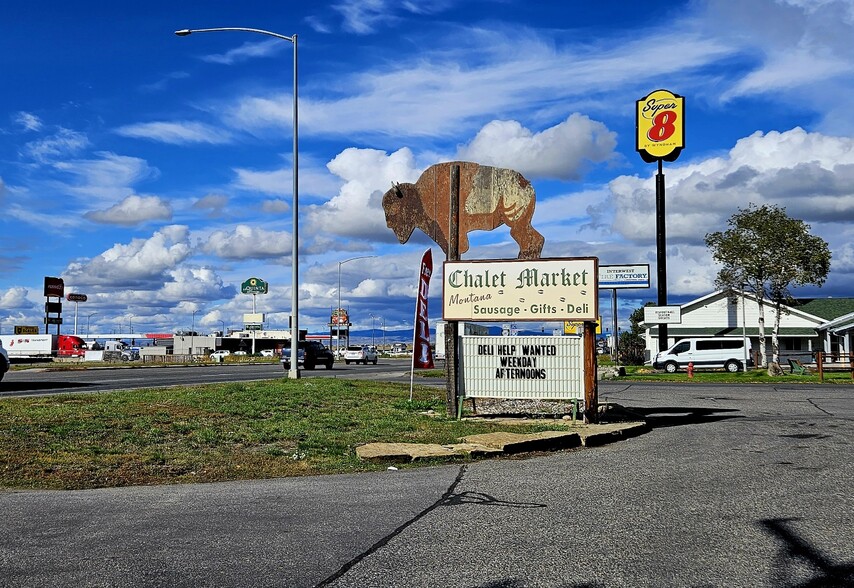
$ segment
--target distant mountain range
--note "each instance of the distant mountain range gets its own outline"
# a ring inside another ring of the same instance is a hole
[[[393,343],[406,343],[411,345],[413,338],[413,333],[412,329],[385,330],[385,332],[381,329],[366,329],[364,330],[353,330],[350,334],[350,342],[356,344],[373,344],[378,345],[383,343],[383,336],[385,339],[385,344],[389,345]],[[551,335],[551,332],[544,332],[538,329],[536,330],[519,328],[518,335]],[[501,325],[488,326],[489,335],[493,336],[500,335],[502,329]],[[435,329],[431,329],[431,339],[435,342]],[[315,332],[310,335],[328,335],[328,333]]]

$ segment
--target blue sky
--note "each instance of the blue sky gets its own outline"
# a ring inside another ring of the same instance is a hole
[[[271,292],[256,301],[272,327],[287,325],[291,296],[292,44],[261,35],[232,32],[175,37],[177,28],[250,27],[298,36],[300,88],[300,326],[321,333],[338,298],[339,261],[370,255],[341,265],[341,298],[356,328],[412,326],[419,256],[432,243],[419,232],[403,246],[386,226],[380,198],[392,181],[414,181],[429,164],[458,159],[516,169],[531,180],[538,195],[533,225],[546,237],[543,257],[597,256],[603,264],[649,263],[655,280],[654,165],[644,163],[634,150],[634,101],[662,87],[686,97],[686,148],[677,162],[666,164],[669,301],[677,303],[712,292],[716,270],[702,241],[705,233],[725,229],[728,217],[749,203],[782,205],[830,244],[834,259],[825,287],[799,290],[798,295],[854,296],[854,101],[854,3],[850,0],[720,0],[681,2],[524,2],[512,0],[394,2],[386,0],[101,3],[103,2],[5,2],[0,9],[0,76],[0,329],[42,323],[44,276],[62,276],[67,290],[88,294],[79,314],[94,330],[168,331],[196,326],[200,331],[239,326],[253,301],[238,288],[249,276],[268,280]],[[505,227],[489,233],[472,233],[468,259],[514,258],[517,250]],[[620,317],[657,296],[654,288],[620,292]],[[440,280],[433,279],[431,318],[440,319]],[[603,292],[601,314],[610,325],[610,297]],[[64,333],[73,319],[73,304],[66,303]]]

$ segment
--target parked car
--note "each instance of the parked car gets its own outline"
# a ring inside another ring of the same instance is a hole
[[[276,355],[276,351],[273,349],[263,349],[265,350],[261,350],[260,355],[263,357],[273,357]]]
[[[291,350],[289,346],[286,346],[282,351],[280,359],[284,370],[290,370],[291,364]],[[304,368],[305,362],[305,347],[299,346],[297,354],[297,368]]]
[[[370,362],[376,365],[378,360],[378,356],[375,347],[367,346],[348,346],[344,356],[345,363],[348,365],[352,362],[357,363],[362,363],[366,365]]]
[[[210,353],[210,359],[214,361],[221,361],[232,353],[228,350],[218,350]]]
[[[305,369],[312,370],[319,365],[324,365],[327,370],[332,369],[334,362],[334,353],[318,341],[300,341],[298,346],[297,359],[297,366],[303,366]],[[291,352],[289,343],[286,343],[286,347],[282,352],[281,361],[284,369],[290,370]]]
[[[692,338],[680,340],[668,349],[657,354],[653,360],[652,365],[654,369],[663,369],[669,373],[673,373],[681,369],[685,369],[689,363],[693,363],[693,369],[714,368],[722,368],[729,372],[737,372],[743,369],[746,357],[748,366],[752,366],[749,350],[745,348],[745,340],[741,338],[729,337],[718,337],[716,338]]]
[[[238,350],[233,353],[234,356],[246,356],[249,354],[245,351],[241,350]]]

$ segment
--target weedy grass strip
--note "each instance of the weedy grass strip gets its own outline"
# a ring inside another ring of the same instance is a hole
[[[444,417],[444,390],[417,387],[413,403],[408,403],[409,386],[379,382],[313,378],[85,394],[0,399],[0,488],[76,489],[173,483],[187,483],[339,473],[382,469],[384,465],[359,462],[355,454],[355,446],[371,442],[453,443],[463,436],[497,430],[501,425],[480,422],[458,421]],[[526,428],[531,431],[548,430],[548,424]],[[423,412],[434,408],[438,415],[426,416]]]

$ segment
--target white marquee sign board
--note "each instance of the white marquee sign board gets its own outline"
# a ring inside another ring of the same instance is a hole
[[[648,324],[681,324],[681,306],[650,306],[644,307],[644,322]]]
[[[467,397],[511,398],[518,399],[584,399],[584,373],[582,337],[527,336],[507,337],[483,336],[461,336],[461,395]]]

